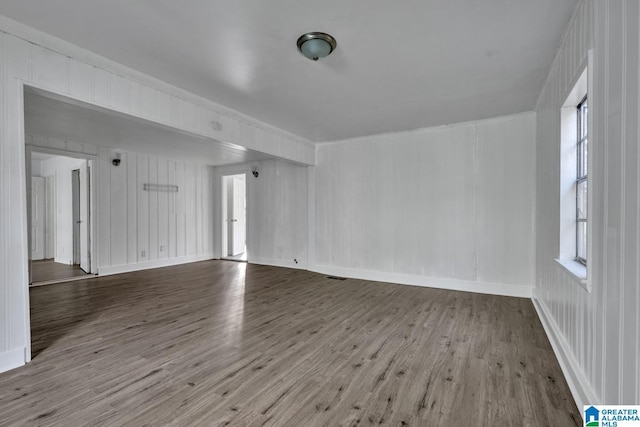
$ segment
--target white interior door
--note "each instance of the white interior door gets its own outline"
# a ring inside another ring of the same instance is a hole
[[[32,183],[31,220],[31,236],[32,240],[31,251],[31,260],[39,260],[44,259],[45,251],[45,214],[46,210],[45,205],[45,179],[41,177],[32,177]]]
[[[231,255],[234,256],[244,253],[245,249],[246,231],[245,195],[245,179],[233,176],[232,214],[231,218],[232,226],[232,236],[230,236],[232,245]]]
[[[73,242],[72,251],[72,260],[71,265],[79,265],[80,261],[80,200],[79,202],[80,194],[79,189],[80,173],[78,168],[71,171],[72,197],[72,244]]]
[[[55,185],[55,176],[50,176],[45,178],[45,192],[46,196],[45,209],[45,259],[55,259],[55,198],[56,194]]]
[[[89,232],[90,220],[89,216],[90,210],[89,206],[90,200],[90,169],[86,160],[79,168],[79,214],[80,228],[79,232],[80,258],[80,268],[88,273],[91,271],[90,258],[90,237]]]

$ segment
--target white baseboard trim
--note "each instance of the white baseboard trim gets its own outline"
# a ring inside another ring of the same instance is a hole
[[[424,276],[356,269],[338,267],[323,265],[314,265],[309,268],[310,271],[336,276],[406,285],[437,288],[442,289],[497,295],[527,298],[531,298],[533,287],[528,286],[490,283],[443,278],[436,278]]]
[[[254,264],[264,265],[297,269],[307,269],[307,263],[300,261],[297,263],[291,259],[291,261],[287,260],[256,257],[249,256],[248,262]]]
[[[8,371],[24,365],[26,364],[25,357],[26,352],[26,348],[22,347],[14,349],[1,353],[0,354],[0,373]]]
[[[578,362],[570,348],[568,343],[542,300],[538,298],[534,290],[532,301],[555,354],[579,411],[584,417],[583,410],[583,405],[595,404],[601,402],[597,396],[584,372],[580,367]]]
[[[68,265],[73,265],[73,260],[65,258],[55,257],[54,260],[54,262],[63,264]]]
[[[213,253],[187,256],[136,263],[111,266],[98,268],[98,275],[102,276],[125,273],[130,272],[163,267],[196,262],[214,259],[215,257]]]

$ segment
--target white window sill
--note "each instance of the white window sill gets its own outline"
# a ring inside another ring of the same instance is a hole
[[[587,274],[587,270],[586,266],[572,259],[555,259],[555,261],[565,269],[585,290],[590,291],[588,285]]]

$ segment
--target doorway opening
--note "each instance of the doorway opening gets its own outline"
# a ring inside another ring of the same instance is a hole
[[[223,214],[222,235],[222,259],[247,262],[248,258],[246,243],[246,173],[240,174],[222,176],[222,210]]]
[[[85,278],[93,272],[91,256],[92,214],[92,201],[91,180],[93,159],[71,157],[66,155],[28,150],[28,159],[30,159],[30,177],[26,182],[31,194],[29,206],[30,231],[30,260],[29,267],[30,285],[35,286]]]

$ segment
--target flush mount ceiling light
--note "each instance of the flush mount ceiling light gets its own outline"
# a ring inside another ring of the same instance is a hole
[[[327,56],[335,50],[337,46],[337,42],[331,35],[321,32],[310,32],[302,35],[298,38],[297,43],[298,50],[306,57],[314,61]]]

